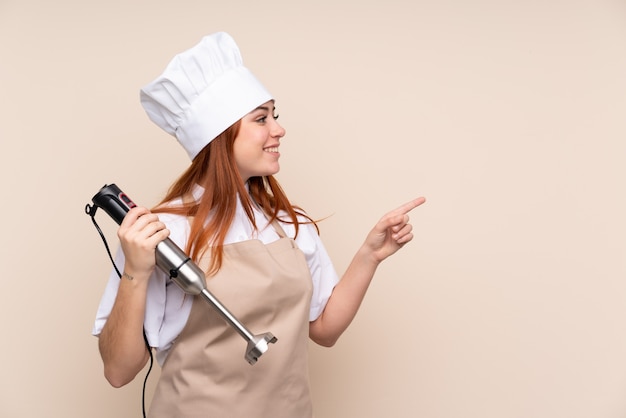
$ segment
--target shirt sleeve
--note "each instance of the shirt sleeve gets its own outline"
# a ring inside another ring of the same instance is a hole
[[[96,319],[91,333],[95,336],[99,336],[110,314],[118,291],[120,278],[117,275],[115,269],[112,269],[107,283],[99,304],[96,315]],[[115,265],[120,269],[124,264],[124,256],[122,251],[118,248],[114,259]]]
[[[321,315],[332,292],[339,279],[333,264],[314,225],[310,224],[301,224],[298,236],[295,241],[304,254],[309,268],[313,285],[313,291],[309,315],[309,320],[314,321]]]

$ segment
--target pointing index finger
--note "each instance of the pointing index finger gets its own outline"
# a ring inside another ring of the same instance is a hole
[[[423,197],[419,197],[404,204],[399,207],[391,212],[393,214],[406,214],[415,208],[419,206],[425,202],[427,200]]]

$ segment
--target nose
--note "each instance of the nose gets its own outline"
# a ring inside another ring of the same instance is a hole
[[[272,124],[271,134],[273,137],[280,138],[284,137],[286,133],[285,129],[275,120],[273,120],[273,126]]]

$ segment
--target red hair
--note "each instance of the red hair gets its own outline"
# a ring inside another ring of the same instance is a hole
[[[233,145],[239,131],[240,122],[238,121],[203,148],[188,168],[172,185],[159,205],[153,209],[154,213],[173,213],[193,218],[185,251],[196,263],[207,250],[211,251],[211,260],[207,273],[212,276],[221,268],[223,257],[223,244],[236,212],[237,198],[240,199],[245,212],[256,230],[256,225],[252,208],[254,201],[268,217],[270,223],[276,219],[294,225],[296,237],[301,223],[298,219],[298,215],[304,216],[306,223],[312,223],[317,227],[316,223],[298,207],[291,204],[278,182],[273,176],[253,177],[249,179],[247,189],[237,167],[234,156]],[[192,197],[192,191],[197,184],[205,188],[202,197],[196,202]],[[183,204],[177,207],[167,203],[179,198],[183,198]],[[278,217],[281,211],[287,216]]]

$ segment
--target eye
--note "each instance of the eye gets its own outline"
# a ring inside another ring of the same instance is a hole
[[[274,116],[273,114],[273,119],[276,120],[279,118],[279,114],[275,114]]]
[[[267,116],[263,116],[261,117],[256,119],[256,122],[259,123],[265,123],[267,118]]]

